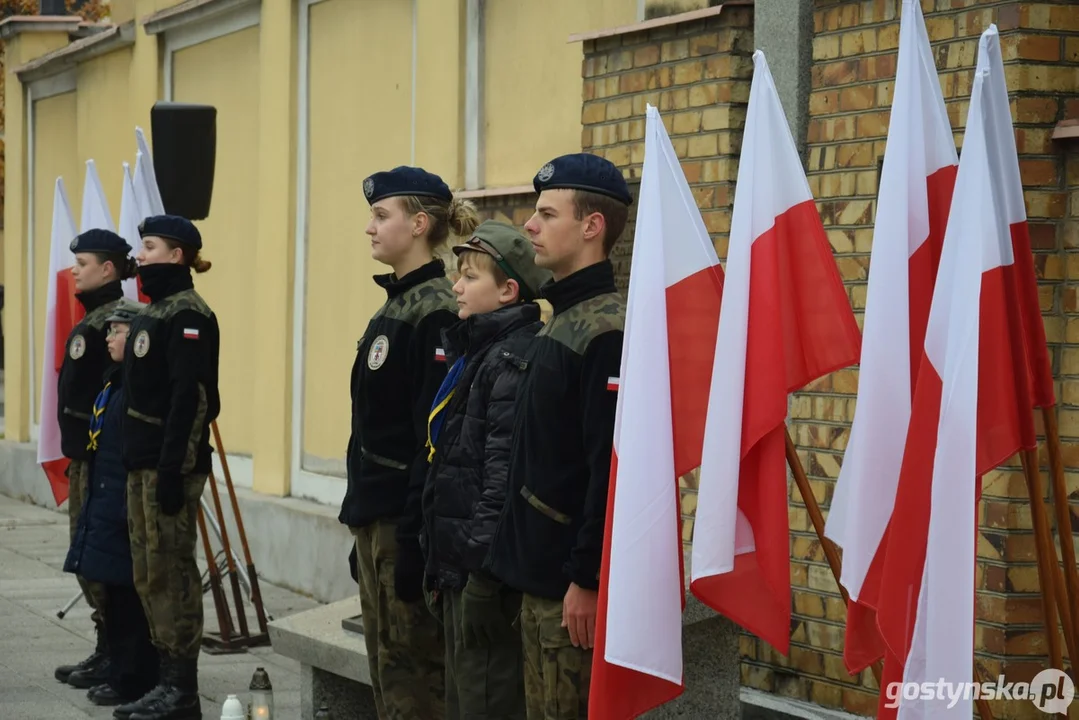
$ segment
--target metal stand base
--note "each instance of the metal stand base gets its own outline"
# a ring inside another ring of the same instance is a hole
[[[202,646],[206,654],[215,655],[242,654],[247,652],[250,648],[270,645],[269,634],[261,633],[251,636],[234,636],[227,640],[223,640],[220,633],[206,632],[203,637]]]

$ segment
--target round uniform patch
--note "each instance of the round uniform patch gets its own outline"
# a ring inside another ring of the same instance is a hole
[[[555,171],[555,169],[552,163],[547,163],[538,171],[538,178],[540,182],[546,182],[552,178]]]
[[[72,340],[70,345],[69,352],[71,359],[76,360],[82,357],[85,351],[86,345],[85,338],[81,335],[76,335]]]
[[[141,358],[146,356],[150,346],[150,341],[148,333],[145,329],[139,332],[134,341],[133,349],[135,356]]]
[[[383,365],[388,355],[389,345],[388,338],[384,335],[378,335],[370,346],[367,363],[370,370],[377,370]]]

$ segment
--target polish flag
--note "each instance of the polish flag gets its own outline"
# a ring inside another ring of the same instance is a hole
[[[69,461],[62,453],[58,414],[57,386],[59,371],[67,351],[67,339],[72,329],[83,317],[83,309],[74,296],[75,290],[70,268],[74,265],[74,256],[70,249],[70,244],[77,234],[62,177],[55,182],[47,288],[45,330],[43,347],[37,460],[44,470],[57,505],[61,505],[69,495],[69,483],[66,473]]]
[[[958,162],[953,138],[919,1],[903,0],[897,70],[886,151],[880,181],[870,267],[855,417],[824,533],[843,550],[841,582],[850,595],[844,657],[847,670],[854,675],[884,656],[884,646],[877,630],[875,618],[886,530],[895,500],[914,387]]]
[[[603,552],[588,716],[603,720],[631,719],[683,693],[682,619],[685,597],[680,524],[678,478],[699,466],[723,281],[719,260],[656,107],[647,107],[645,155],[633,251],[620,375],[608,379],[608,389],[618,392],[614,443]]]
[[[136,253],[141,244],[138,227],[141,220],[138,201],[129,165],[125,162],[123,166],[123,185],[120,209],[120,223],[119,234],[132,248],[132,254]],[[141,293],[141,287],[138,276],[124,280],[122,284],[125,296],[133,300],[148,302],[148,298]]]
[[[165,214],[164,207],[152,161],[152,154],[142,128],[136,127],[136,139],[137,145],[136,162],[133,182],[139,209],[139,222],[150,216]]]
[[[1022,449],[1036,448],[1032,407],[1054,403],[1044,330],[1036,303],[1036,289],[1025,219],[1023,195],[997,29],[994,24],[981,37],[961,157],[926,334],[890,531],[901,542],[889,543],[884,557],[877,623],[887,647],[885,676],[907,682],[935,682],[942,677],[956,684],[973,682],[976,511],[979,477]],[[888,709],[882,692],[879,718],[971,718],[972,699],[961,699],[949,708],[949,701],[923,700]]]
[[[753,56],[755,66],[741,154],[714,368],[712,375],[692,553],[692,590],[702,601],[786,655],[789,651],[791,607],[787,478],[784,453],[788,396],[814,379],[858,361],[860,335],[763,53],[758,50]]]

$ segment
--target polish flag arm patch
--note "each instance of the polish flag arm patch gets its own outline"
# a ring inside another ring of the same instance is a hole
[[[434,355],[434,360],[437,362],[446,362],[446,357],[445,350],[439,347],[435,348]]]
[[[199,329],[195,328],[185,328],[183,331],[183,337],[186,339],[195,340],[199,339]]]
[[[615,392],[619,391],[620,383],[620,377],[609,377],[607,381],[607,390]]]

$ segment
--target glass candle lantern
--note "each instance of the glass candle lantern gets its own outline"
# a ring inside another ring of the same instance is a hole
[[[250,720],[273,720],[273,700],[272,685],[264,667],[258,667],[253,675],[249,689],[251,693]]]

